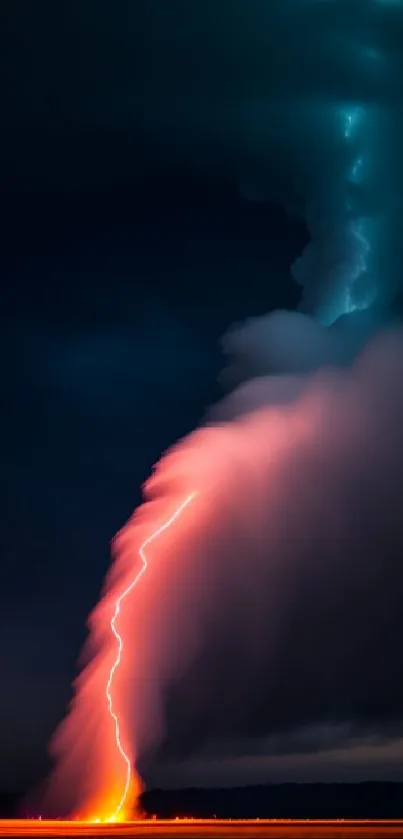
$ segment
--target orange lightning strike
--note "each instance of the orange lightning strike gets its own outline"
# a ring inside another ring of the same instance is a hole
[[[110,671],[105,691],[109,713],[114,722],[116,746],[126,766],[126,779],[124,789],[120,800],[113,814],[108,818],[101,821],[112,822],[118,821],[129,792],[131,781],[131,765],[130,760],[122,745],[121,739],[119,718],[114,709],[111,692],[114,676],[120,664],[123,650],[123,640],[116,627],[116,620],[120,612],[122,602],[131,592],[145,572],[148,566],[145,550],[156,538],[170,527],[195,497],[196,492],[192,492],[185,499],[169,519],[148,537],[143,543],[139,550],[139,555],[142,562],[142,567],[132,581],[118,597],[116,601],[114,613],[110,622],[111,630],[116,639],[118,647],[116,657]]]

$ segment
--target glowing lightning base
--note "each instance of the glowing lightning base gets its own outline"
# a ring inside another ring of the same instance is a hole
[[[108,817],[93,817],[86,823],[99,824],[109,824],[127,821],[129,815],[125,810],[132,784],[132,772],[130,758],[122,744],[121,738],[119,717],[114,708],[112,696],[112,687],[114,678],[121,661],[123,650],[123,640],[116,626],[116,621],[119,615],[123,601],[127,598],[145,572],[148,564],[145,552],[148,546],[173,524],[195,497],[196,492],[192,492],[185,499],[166,522],[153,532],[144,542],[138,551],[142,564],[140,569],[134,578],[118,597],[115,603],[114,613],[110,623],[111,630],[117,642],[117,654],[110,670],[105,692],[109,713],[114,723],[116,747],[125,765],[125,783],[121,797],[113,812]]]

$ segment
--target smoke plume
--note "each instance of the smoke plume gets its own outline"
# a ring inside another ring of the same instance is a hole
[[[126,753],[148,778],[159,761],[182,761],[197,754],[215,758],[263,753],[279,736],[284,740],[313,727],[340,726],[350,739],[362,734],[377,739],[400,729],[403,689],[400,661],[403,532],[400,506],[400,479],[403,462],[403,336],[399,328],[382,329],[379,314],[397,287],[397,243],[395,219],[399,203],[392,138],[397,135],[396,53],[388,36],[387,11],[374,4],[358,4],[362,14],[349,16],[354,3],[327,4],[291,3],[307,30],[295,26],[293,61],[296,90],[284,89],[266,105],[260,85],[262,75],[246,49],[244,56],[249,102],[231,99],[231,126],[239,128],[237,154],[230,140],[235,174],[244,194],[254,199],[272,195],[303,212],[313,240],[292,271],[304,290],[301,313],[278,313],[231,329],[222,343],[230,361],[222,379],[235,389],[209,413],[203,426],[173,447],[157,465],[144,489],[144,503],[114,540],[112,567],[101,599],[90,620],[90,634],[71,710],[52,742],[57,765],[47,793],[55,811],[107,814],[115,805],[124,781],[124,766],[117,749],[104,691],[117,649],[110,625],[116,599],[140,568],[140,546],[170,518],[189,493],[196,494],[179,519],[148,546],[148,568],[120,611],[119,627],[125,646],[113,691]],[[300,32],[309,32],[310,60],[301,93],[297,59],[308,56]],[[287,3],[273,5],[273,22],[283,31]],[[266,54],[255,20],[250,18],[259,53]],[[286,179],[279,185],[273,180],[273,159]],[[357,83],[351,85],[342,73],[345,61]],[[234,22],[234,45],[239,47],[240,35]],[[335,71],[336,84],[330,84],[329,66]],[[373,6],[373,16],[366,16],[364,7]]]
[[[399,647],[402,587],[400,559],[403,545],[399,490],[403,456],[401,433],[403,418],[403,335],[398,329],[382,332],[359,348],[350,346],[349,364],[329,366],[331,358],[347,358],[344,330],[334,328],[330,358],[322,328],[303,316],[282,313],[231,330],[225,342],[232,355],[232,374],[242,379],[245,364],[250,376],[212,411],[204,425],[164,455],[144,488],[145,503],[116,537],[113,547],[114,560],[101,601],[91,618],[86,663],[77,682],[74,702],[52,745],[59,763],[48,794],[62,813],[81,802],[86,812],[115,801],[124,777],[105,700],[105,684],[116,649],[109,623],[114,602],[139,569],[139,549],[144,540],[161,526],[190,492],[197,493],[179,520],[148,547],[148,569],[122,609],[119,625],[126,647],[115,689],[125,742],[133,759],[152,774],[153,762],[185,760],[196,754],[212,757],[259,753],[270,738],[319,725],[346,726],[351,738],[361,731],[374,737],[386,736],[393,722],[400,725],[403,690]],[[281,375],[272,375],[275,362],[281,367]]]

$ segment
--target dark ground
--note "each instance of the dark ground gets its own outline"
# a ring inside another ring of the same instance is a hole
[[[266,785],[227,789],[191,789],[176,791],[150,791],[143,794],[143,806],[147,813],[156,814],[162,818],[171,818],[177,816],[190,816],[202,818],[215,817],[225,819],[255,818],[330,819],[397,819],[403,817],[403,784],[395,783],[363,783],[359,784],[300,784]]]

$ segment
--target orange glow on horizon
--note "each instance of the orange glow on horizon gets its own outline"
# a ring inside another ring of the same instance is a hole
[[[112,690],[114,677],[121,662],[124,645],[123,640],[116,626],[116,621],[120,613],[122,604],[134,588],[147,569],[148,564],[145,552],[148,546],[175,522],[195,496],[197,492],[191,492],[179,506],[167,521],[155,530],[143,543],[138,552],[142,564],[140,569],[133,579],[120,594],[115,601],[114,613],[110,621],[111,631],[117,642],[117,650],[116,657],[110,669],[105,691],[108,710],[114,725],[116,747],[125,767],[125,782],[117,804],[106,803],[104,799],[90,809],[95,814],[84,819],[87,823],[102,824],[124,822],[130,818],[132,806],[140,794],[141,788],[141,781],[136,772],[132,770],[130,758],[122,744],[120,719],[113,705]],[[110,798],[116,802],[116,794],[114,790]]]

